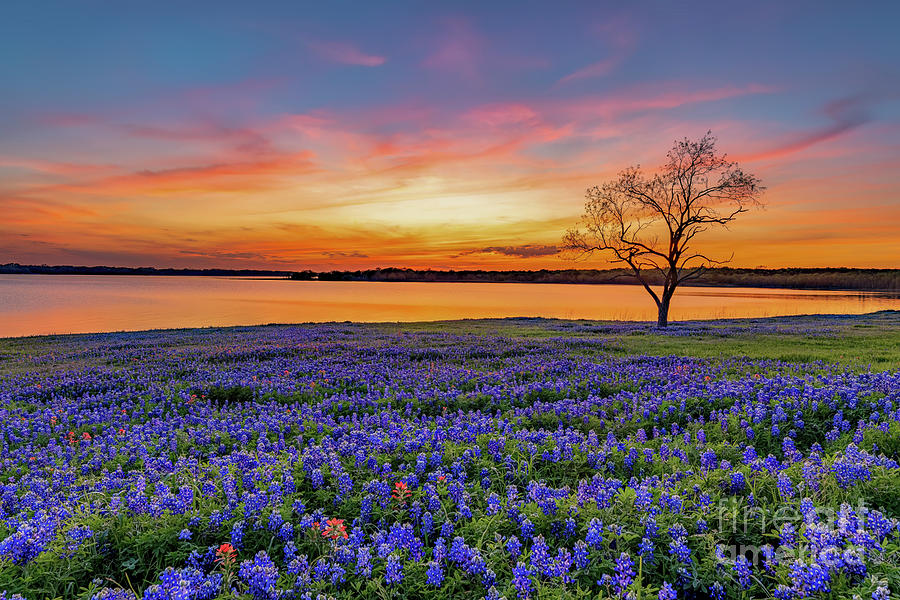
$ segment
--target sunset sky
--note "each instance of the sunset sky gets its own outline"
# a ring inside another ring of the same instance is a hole
[[[0,24],[0,263],[303,269],[402,267],[531,269],[608,266],[601,257],[575,264],[557,254],[556,244],[582,211],[584,190],[632,163],[656,167],[676,138],[700,136],[711,128],[721,149],[764,180],[766,207],[699,241],[704,252],[734,258],[733,266],[812,266],[900,267],[900,2],[730,2],[688,3],[564,2],[104,2],[87,0],[78,2],[3,2]]]

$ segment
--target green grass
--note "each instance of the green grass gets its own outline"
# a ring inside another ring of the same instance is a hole
[[[776,317],[770,318],[705,321],[692,321],[690,325],[700,325],[704,332],[695,335],[681,336],[664,333],[648,325],[636,331],[621,333],[610,331],[622,323],[603,321],[547,319],[480,319],[426,322],[362,324],[358,326],[389,333],[426,332],[510,337],[520,339],[562,337],[586,338],[598,340],[597,351],[625,355],[671,355],[704,358],[746,357],[752,359],[771,359],[797,363],[820,361],[847,365],[855,369],[881,371],[900,368],[900,311],[882,311],[865,315]],[[61,359],[32,363],[22,358],[49,354],[62,342],[71,343],[73,336],[36,336],[20,338],[0,338],[0,375],[78,367],[109,366],[99,358],[94,362],[83,357],[69,361]],[[769,332],[754,331],[758,326],[776,330]],[[234,328],[209,328],[210,333],[216,329],[238,329]]]
[[[600,338],[606,343],[598,351],[627,355],[647,354],[657,356],[670,355],[708,358],[746,357],[752,359],[770,359],[791,362],[808,362],[821,361],[849,365],[855,368],[882,371],[900,368],[900,311],[883,311],[866,315],[777,317],[760,319],[741,319],[713,322],[712,330],[730,328],[730,333],[678,336],[655,332],[652,326],[641,332],[619,335],[578,331],[576,327],[604,327],[615,323],[607,321],[570,321],[551,319],[492,319],[380,325],[389,331],[428,331],[464,334],[494,334],[516,338],[581,337]],[[787,328],[810,328],[810,334],[780,332],[760,333],[753,331],[754,325],[783,326]],[[569,330],[548,327],[570,325]]]
[[[900,329],[869,331],[863,334],[850,330],[833,337],[809,337],[781,334],[758,334],[728,337],[706,336],[684,339],[657,335],[627,336],[620,338],[608,349],[623,354],[638,354],[692,356],[702,358],[717,358],[743,356],[753,359],[771,359],[789,362],[805,362],[822,361],[846,364],[859,368],[870,367],[874,370],[890,370],[900,367]]]

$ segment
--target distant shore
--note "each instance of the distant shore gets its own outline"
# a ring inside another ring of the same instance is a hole
[[[473,270],[448,270],[388,268],[351,271],[300,271],[253,269],[178,269],[172,268],[48,265],[25,265],[11,263],[0,265],[0,274],[77,275],[102,275],[250,277],[299,281],[330,281],[500,283],[591,284],[615,284],[634,285],[639,283],[631,273],[623,269],[507,270],[503,271]],[[900,292],[900,269],[814,268],[747,269],[722,267],[710,269],[689,284],[693,286],[716,287],[754,287],[758,288]]]
[[[293,271],[256,269],[189,269],[142,267],[86,266],[58,265],[24,265],[16,263],[0,264],[0,274],[9,274],[70,275],[135,275],[158,276],[206,276],[275,277],[289,279]]]

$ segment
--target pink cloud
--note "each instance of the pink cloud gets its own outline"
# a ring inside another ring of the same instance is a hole
[[[467,133],[478,136],[480,130],[488,129],[494,136],[508,135],[513,132],[523,145],[552,141],[570,136],[573,132],[575,124],[571,122],[558,126],[550,122],[534,108],[521,103],[512,102],[483,105],[475,108],[462,115],[461,121],[479,128]]]
[[[276,130],[286,128],[313,139],[317,139],[328,133],[326,130],[334,124],[333,119],[326,117],[324,113],[320,115],[308,114],[289,114],[275,119],[271,127]]]
[[[484,46],[484,41],[467,20],[460,18],[445,19],[443,30],[437,37],[437,44],[434,50],[425,60],[423,64],[426,68],[454,73],[468,79],[477,79]]]
[[[234,152],[245,154],[262,155],[275,152],[275,148],[269,139],[253,129],[245,127],[233,127],[210,121],[199,121],[195,123],[177,126],[133,125],[127,125],[122,128],[130,136],[138,138],[151,139],[175,142],[210,142],[219,144]]]
[[[538,116],[537,112],[525,105],[520,103],[506,103],[502,104],[492,104],[478,107],[468,112],[464,117],[478,124],[495,127],[505,125],[533,122],[537,120]]]
[[[566,100],[558,102],[556,107],[559,112],[582,118],[612,118],[625,114],[633,114],[644,111],[669,109],[692,104],[717,101],[749,95],[775,92],[774,87],[758,84],[749,84],[741,86],[726,86],[702,89],[690,89],[681,84],[663,83],[659,84],[635,86],[613,94],[585,97],[574,100]]]
[[[0,167],[18,168],[55,175],[77,176],[82,175],[93,175],[114,172],[117,168],[112,165],[98,165],[79,163],[58,162],[36,159],[0,155]]]
[[[614,56],[601,61],[596,62],[575,71],[564,77],[559,80],[560,84],[569,82],[574,80],[601,77],[610,73],[620,62],[622,58]]]
[[[871,120],[868,110],[868,103],[871,99],[862,94],[838,100],[827,104],[821,111],[832,121],[829,125],[807,132],[761,152],[744,156],[740,159],[747,161],[767,160],[780,157],[802,151],[812,146],[834,139],[863,125]]]
[[[383,65],[387,59],[383,56],[364,53],[354,45],[349,43],[336,41],[315,41],[308,42],[308,46],[321,57],[333,62],[344,64],[360,66],[375,67]]]

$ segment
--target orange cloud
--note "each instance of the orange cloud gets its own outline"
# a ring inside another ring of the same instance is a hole
[[[195,166],[143,171],[122,175],[116,175],[84,183],[56,185],[40,190],[44,193],[72,192],[84,195],[112,197],[171,194],[190,192],[216,192],[239,193],[269,189],[280,185],[277,177],[293,177],[313,172],[316,168],[313,161],[314,153],[307,151],[274,156],[258,160],[221,163]]]

